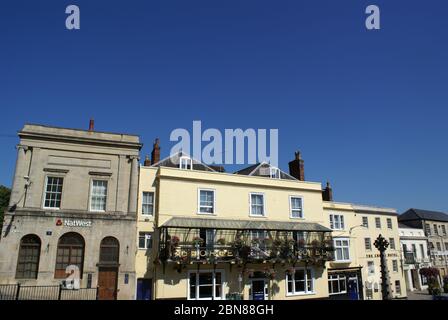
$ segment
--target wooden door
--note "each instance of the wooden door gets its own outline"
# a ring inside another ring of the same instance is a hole
[[[117,296],[117,280],[118,272],[117,268],[100,268],[99,270],[98,287],[99,285],[98,292],[98,300],[115,300]]]

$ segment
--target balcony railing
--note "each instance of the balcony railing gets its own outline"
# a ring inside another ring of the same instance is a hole
[[[192,237],[195,231],[180,235],[166,235],[161,241],[159,247],[159,256],[156,262],[165,263],[190,264],[197,263],[207,264],[226,263],[236,264],[249,263],[267,263],[306,262],[310,264],[323,265],[326,261],[333,260],[333,254],[334,250],[331,239],[318,232],[315,233],[309,232],[306,239],[295,240],[284,234],[282,238],[276,237],[281,234],[270,231],[271,238],[252,238],[246,235],[237,234],[233,237],[229,236],[230,232],[220,239],[207,242],[199,237]]]
[[[415,264],[416,262],[416,261],[415,257],[414,252],[405,252],[404,254],[405,264]]]

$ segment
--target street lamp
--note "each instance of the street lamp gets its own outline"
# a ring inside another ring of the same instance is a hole
[[[380,234],[376,240],[375,239],[374,246],[380,251],[381,273],[382,298],[384,300],[388,300],[389,298],[389,292],[388,288],[389,286],[386,267],[386,259],[385,252],[389,246],[389,242]]]

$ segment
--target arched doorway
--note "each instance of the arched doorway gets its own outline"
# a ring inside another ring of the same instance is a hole
[[[118,279],[119,257],[119,242],[116,238],[112,237],[106,237],[101,241],[100,248],[100,253],[98,266],[99,270],[98,279],[98,299],[103,300],[115,300],[117,297],[117,285]]]
[[[37,235],[31,234],[23,236],[20,242],[20,246],[19,250],[17,266],[16,271],[16,279],[37,279],[39,266],[40,255],[41,241]]]
[[[55,278],[67,278],[66,269],[68,266],[73,265],[77,266],[79,273],[81,279],[83,274],[84,250],[85,246],[84,238],[79,234],[74,232],[66,233],[60,237],[58,242],[56,262],[55,271]]]

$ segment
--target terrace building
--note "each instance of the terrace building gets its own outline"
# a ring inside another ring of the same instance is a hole
[[[392,243],[387,253],[391,299],[406,297],[406,285],[401,267],[397,215],[396,210],[334,202],[329,184],[323,191],[320,183],[304,181],[304,162],[298,152],[289,165],[289,174],[266,163],[260,163],[234,173],[225,173],[222,169],[205,165],[180,152],[160,161],[160,148],[156,140],[151,161],[148,157],[140,170],[138,237],[139,248],[136,259],[137,297],[141,299],[170,299],[221,300],[226,299],[277,300],[329,298],[342,299],[381,299],[380,262],[379,255],[372,243],[380,233]],[[368,248],[366,239],[370,239]]]
[[[399,216],[399,222],[409,227],[423,229],[428,240],[429,252],[432,266],[439,269],[441,278],[448,275],[448,214],[441,212],[417,209],[410,209]]]
[[[364,206],[347,203],[334,202],[331,198],[326,198],[323,205],[325,214],[329,222],[336,251],[333,260],[328,263],[329,285],[329,292],[330,298],[339,299],[356,299],[377,300],[382,298],[381,289],[380,257],[378,251],[374,246],[374,242],[380,234],[390,243],[386,253],[389,289],[389,298],[406,298],[406,285],[401,265],[397,213],[394,209],[369,206]]]

